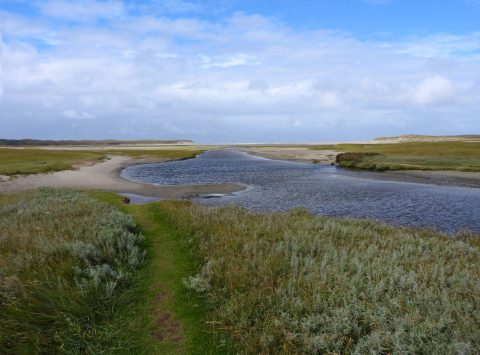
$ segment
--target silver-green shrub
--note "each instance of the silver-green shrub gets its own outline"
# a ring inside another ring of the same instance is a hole
[[[480,347],[480,239],[472,234],[463,233],[456,238],[435,232],[393,227],[378,222],[313,216],[299,210],[282,214],[266,214],[250,212],[237,207],[209,208],[192,204],[171,202],[164,205],[172,220],[192,235],[192,253],[205,262],[201,272],[185,281],[186,286],[204,296],[212,311],[212,323],[236,339],[240,353],[259,354],[371,354],[478,354]]]

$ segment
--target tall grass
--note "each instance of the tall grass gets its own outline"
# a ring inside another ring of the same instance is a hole
[[[214,324],[217,330],[235,338],[241,353],[297,354],[372,353],[478,354],[480,347],[480,245],[478,237],[465,232],[454,237],[449,237],[434,232],[399,228],[371,221],[313,216],[299,209],[285,214],[267,214],[250,212],[237,207],[209,208],[184,202],[165,202],[160,205],[174,223],[192,235],[191,251],[204,260],[202,270],[184,281],[186,286],[204,297],[212,311],[210,324]]]
[[[122,324],[118,319],[124,308],[133,299],[129,293],[135,278],[135,272],[142,263],[144,256],[141,245],[143,238],[139,233],[131,217],[121,213],[113,207],[99,202],[83,193],[64,190],[43,189],[33,192],[0,196],[0,353],[92,353],[99,354],[134,348],[139,340],[131,337],[132,331],[128,319]]]

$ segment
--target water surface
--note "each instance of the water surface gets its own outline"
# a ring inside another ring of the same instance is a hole
[[[122,173],[123,177],[134,181],[168,185],[193,184],[239,183],[249,187],[245,190],[234,194],[212,198],[199,198],[200,202],[211,205],[237,204],[254,210],[269,211],[284,211],[297,207],[303,207],[317,214],[336,216],[365,217],[381,220],[392,224],[433,228],[447,232],[454,232],[464,228],[480,232],[480,188],[445,186],[399,181],[384,180],[381,173],[367,173],[348,170],[335,167],[266,159],[252,156],[245,153],[231,150],[209,151],[193,159],[155,164],[145,164],[128,167]]]

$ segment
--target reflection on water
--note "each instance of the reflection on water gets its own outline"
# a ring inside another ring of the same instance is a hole
[[[254,210],[283,211],[297,207],[304,207],[317,214],[340,216],[362,217],[378,219],[394,224],[435,228],[448,232],[452,232],[465,228],[480,232],[480,189],[476,188],[432,185],[406,182],[382,180],[382,174],[355,172],[328,166],[272,160],[254,157],[245,153],[229,150],[207,152],[194,159],[156,164],[146,164],[129,167],[122,172],[123,177],[135,181],[162,184],[196,184],[239,183],[251,187],[242,192],[217,198],[197,199],[204,203],[211,205],[237,204]]]

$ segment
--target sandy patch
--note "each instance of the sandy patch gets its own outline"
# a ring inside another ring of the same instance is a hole
[[[252,147],[242,148],[242,150],[251,154],[271,159],[288,160],[290,161],[305,162],[323,164],[331,164],[335,162],[335,157],[339,152],[331,150],[313,150],[306,147],[285,147],[280,146],[276,147]]]
[[[40,187],[58,187],[80,189],[89,189],[128,193],[169,199],[186,198],[198,195],[217,193],[230,193],[243,190],[243,186],[232,184],[198,185],[185,185],[173,186],[165,185],[161,186],[131,182],[124,179],[119,176],[120,171],[127,166],[144,162],[152,162],[152,160],[139,161],[128,157],[118,156],[113,156],[108,160],[92,165],[81,166],[78,170],[63,171],[49,174],[38,174],[18,177],[8,181],[0,181],[0,192],[12,192],[23,191]]]

